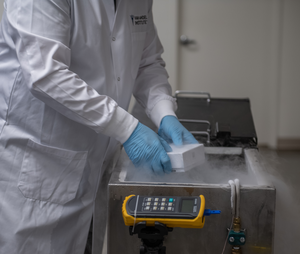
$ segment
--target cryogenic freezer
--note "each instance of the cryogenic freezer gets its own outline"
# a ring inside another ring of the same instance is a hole
[[[275,212],[275,188],[269,183],[267,173],[257,147],[257,139],[250,107],[250,101],[246,99],[230,99],[198,98],[183,96],[178,92],[177,97],[178,106],[177,115],[187,129],[193,133],[197,139],[205,145],[205,159],[204,163],[185,172],[171,174],[162,176],[158,176],[146,170],[135,168],[127,156],[124,150],[120,149],[115,155],[115,159],[111,163],[112,174],[108,185],[107,202],[108,200],[107,241],[109,254],[129,253],[127,254],[139,253],[141,242],[136,235],[130,236],[128,227],[124,225],[122,214],[122,204],[126,196],[132,195],[159,196],[181,196],[186,197],[204,195],[207,208],[221,210],[221,215],[208,218],[203,229],[190,229],[176,228],[165,237],[164,243],[167,249],[167,253],[199,253],[203,254],[222,253],[226,241],[226,247],[224,253],[234,253],[228,237],[228,230],[232,225],[231,194],[231,188],[227,181],[238,178],[241,184],[240,195],[240,209],[241,227],[246,237],[246,243],[240,248],[244,254],[257,253],[269,254],[273,253],[273,248]],[[100,242],[104,240],[98,237],[95,231],[94,240]],[[146,118],[135,115],[144,123]],[[95,206],[100,206],[99,201]]]

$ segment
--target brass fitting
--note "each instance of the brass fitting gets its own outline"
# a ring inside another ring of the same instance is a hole
[[[241,221],[240,217],[235,217],[237,218],[234,218],[233,224],[233,228],[234,232],[240,232],[241,230]]]
[[[233,246],[231,252],[231,254],[242,254],[242,252],[241,247]]]

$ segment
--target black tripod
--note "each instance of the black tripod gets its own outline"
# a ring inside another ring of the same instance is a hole
[[[133,226],[129,226],[129,231],[130,235],[138,234],[138,237],[141,239],[142,243],[140,247],[140,254],[166,254],[166,248],[167,247],[163,246],[164,236],[173,231],[173,228],[169,228],[164,225],[164,224],[157,222],[155,222],[155,226],[151,227],[150,226],[146,226],[146,222],[140,222],[135,225],[134,229],[133,231]]]

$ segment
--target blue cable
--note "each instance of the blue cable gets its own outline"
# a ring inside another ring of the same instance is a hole
[[[210,216],[212,214],[219,214],[222,212],[219,210],[215,210],[205,209],[204,214],[204,216]]]

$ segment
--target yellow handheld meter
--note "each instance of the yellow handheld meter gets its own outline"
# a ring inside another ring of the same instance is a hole
[[[157,196],[140,196],[132,195],[125,198],[122,209],[123,217],[126,226],[132,226],[135,224],[145,221],[147,226],[154,226],[155,222],[161,223],[171,228],[175,227],[188,228],[203,228],[205,221],[205,216],[212,214],[219,214],[220,211],[205,210],[205,199],[203,195],[191,197]]]

